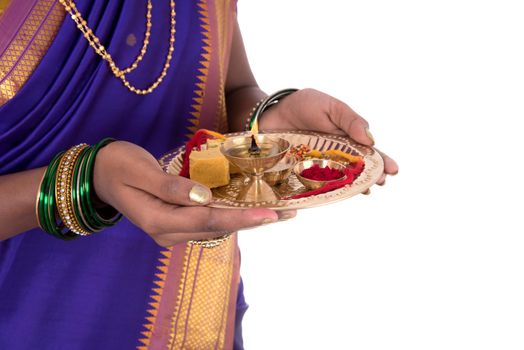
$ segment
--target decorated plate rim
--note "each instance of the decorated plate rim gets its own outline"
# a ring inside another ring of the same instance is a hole
[[[383,160],[379,153],[374,148],[359,144],[347,137],[343,136],[310,131],[265,131],[264,134],[273,135],[285,138],[289,138],[294,135],[315,137],[326,140],[335,142],[346,145],[353,151],[355,151],[364,158],[365,167],[361,175],[356,179],[354,183],[326,193],[298,199],[283,200],[279,200],[268,202],[240,202],[232,199],[218,198],[214,195],[213,200],[208,206],[216,208],[235,209],[260,208],[266,208],[277,210],[304,209],[333,203],[350,198],[355,195],[363,192],[377,182],[383,172],[384,166]],[[180,158],[185,149],[184,144],[161,157],[158,161],[165,172],[173,173],[169,170],[177,165],[173,164],[178,161],[178,168],[180,165]],[[249,132],[235,132],[224,134],[224,136],[229,137],[249,135]]]

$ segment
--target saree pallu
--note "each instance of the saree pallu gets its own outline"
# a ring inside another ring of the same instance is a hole
[[[159,247],[142,231],[126,219],[116,226],[94,235],[69,242],[59,241],[36,228],[0,243],[0,349],[231,349],[235,341],[235,326],[244,310],[239,273],[239,255],[236,237],[213,249],[183,244],[168,249]],[[0,19],[0,175],[47,165],[54,154],[82,142],[93,144],[107,136],[139,144],[157,157],[182,144],[199,128],[227,131],[224,88],[236,11],[235,0],[176,0],[176,41],[171,67],[163,82],[152,94],[141,96],[130,93],[110,71],[107,64],[95,53],[57,0],[13,0]],[[128,67],[139,53],[146,25],[146,0],[76,0],[77,6],[91,28],[121,68]],[[137,87],[148,87],[161,71],[169,46],[170,11],[168,1],[153,1],[151,40],[144,59],[127,78]]]

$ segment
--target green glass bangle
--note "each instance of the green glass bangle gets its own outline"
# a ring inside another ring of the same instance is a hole
[[[87,165],[89,161],[93,156],[93,147],[90,147],[89,151],[85,156],[82,161],[82,166],[80,174],[80,199],[81,207],[84,212],[85,217],[88,222],[90,226],[100,229],[104,227],[104,223],[98,220],[95,214],[94,208],[90,204],[88,201],[91,195],[90,191],[90,187],[86,180],[90,176],[86,175],[87,171]]]
[[[97,154],[100,149],[110,143],[116,141],[111,138],[106,138],[101,141],[95,145],[91,151],[90,157],[88,158],[84,176],[85,176],[84,181],[85,197],[87,201],[88,206],[93,212],[93,214],[96,219],[96,221],[100,222],[105,226],[112,226],[116,224],[122,217],[120,213],[113,208],[108,205],[106,209],[108,213],[107,217],[102,216],[100,212],[94,209],[94,206],[92,201],[93,195],[91,192],[91,188],[93,187],[93,179],[95,159]]]
[[[56,221],[54,215],[53,199],[54,193],[52,193],[53,190],[51,186],[51,177],[46,185],[45,190],[46,190],[45,197],[43,204],[44,205],[44,209],[42,217],[44,221],[43,226],[44,230],[54,236],[60,237],[61,232],[60,228],[56,225]]]
[[[53,203],[49,197],[49,191],[51,179],[55,177],[58,164],[64,152],[59,152],[51,161],[44,174],[41,185],[40,189],[38,206],[39,214],[40,225],[43,230],[50,234],[55,236],[60,234],[60,230],[55,226],[57,225],[52,225],[49,219],[49,212],[50,206],[52,210]]]
[[[92,185],[89,184],[88,180],[90,176],[87,172],[87,166],[89,161],[93,156],[93,147],[89,147],[91,148],[84,158],[81,166],[82,166],[80,173],[80,199],[81,207],[83,211],[85,218],[89,225],[95,228],[99,231],[106,227],[105,223],[100,220],[96,214],[95,208],[90,204],[90,200],[92,195],[90,190]]]
[[[107,206],[97,210],[93,204],[94,192],[92,192],[93,186],[93,174],[96,155],[101,148],[116,140],[106,138],[92,147],[87,147],[81,150],[75,160],[71,170],[71,193],[66,194],[71,201],[72,213],[78,224],[78,228],[89,233],[100,231],[105,227],[114,225],[122,218],[121,214],[112,207]],[[39,190],[36,207],[39,226],[49,234],[61,239],[70,240],[79,236],[67,228],[65,224],[60,221],[55,192],[59,181],[66,181],[58,178],[59,174],[60,163],[66,152],[59,152],[51,161],[42,178]]]
[[[48,200],[49,204],[47,208],[48,220],[53,230],[54,235],[58,238],[65,240],[70,240],[74,239],[78,237],[75,233],[71,231],[63,224],[57,224],[57,218],[59,218],[58,211],[55,202],[56,202],[55,193],[56,181],[62,179],[57,179],[56,175],[52,177],[51,176],[48,191]],[[59,165],[57,161],[55,172],[56,173]]]
[[[44,231],[55,237],[65,240],[69,240],[77,237],[72,232],[64,231],[63,232],[64,226],[57,224],[57,210],[55,206],[54,191],[58,166],[61,159],[65,152],[59,152],[52,160],[45,173],[41,184],[38,203],[39,219],[39,224]]]
[[[246,131],[250,130],[255,122],[262,114],[265,111],[270,107],[279,102],[283,98],[299,90],[294,88],[291,88],[278,91],[273,94],[268,96],[256,105],[252,113],[248,118],[246,125]]]

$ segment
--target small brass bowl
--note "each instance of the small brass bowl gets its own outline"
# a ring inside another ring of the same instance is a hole
[[[300,175],[303,170],[313,167],[315,164],[320,166],[322,168],[328,167],[328,166],[332,169],[336,169],[344,172],[346,167],[342,164],[328,159],[318,159],[314,158],[314,159],[305,160],[298,163],[294,166],[293,171],[298,179],[307,189],[314,190],[319,188],[331,182],[343,180],[346,178],[346,175],[334,180],[321,181],[313,180],[304,177]]]
[[[288,179],[292,172],[294,166],[297,162],[297,159],[293,156],[285,156],[282,160],[273,167],[264,172],[263,176],[263,180],[267,182],[269,185],[273,186],[278,185],[282,183]]]

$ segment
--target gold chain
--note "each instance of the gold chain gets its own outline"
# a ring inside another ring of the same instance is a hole
[[[175,37],[175,4],[174,0],[170,0],[171,16],[170,40],[168,53],[162,70],[155,82],[145,89],[141,89],[134,86],[127,80],[126,75],[137,68],[138,64],[143,58],[147,50],[152,25],[151,16],[152,5],[151,0],[147,0],[146,29],[145,35],[141,51],[135,60],[128,68],[122,69],[118,68],[113,59],[106,49],[100,42],[100,40],[87,25],[81,14],[78,10],[73,0],[59,0],[71,17],[90,45],[95,51],[99,55],[108,63],[114,75],[121,80],[126,87],[131,91],[137,94],[142,95],[148,94],[158,87],[167,73],[174,49]]]

